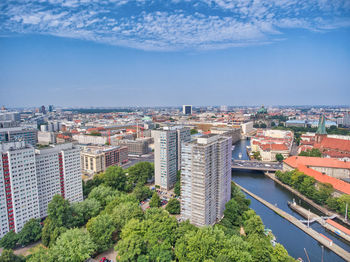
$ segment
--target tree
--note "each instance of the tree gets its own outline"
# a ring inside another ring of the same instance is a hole
[[[156,192],[154,192],[150,201],[149,204],[150,207],[159,207],[161,206],[161,202],[160,198]]]
[[[40,248],[35,248],[36,250],[30,255],[26,257],[26,262],[55,262],[52,257],[50,250],[41,246],[38,247]]]
[[[191,129],[190,132],[191,135],[197,134],[198,132],[199,131],[195,129]]]
[[[254,151],[253,154],[253,158],[257,160],[261,160],[261,155],[259,151]]]
[[[146,162],[139,162],[132,166],[128,169],[128,179],[129,183],[134,184],[135,184],[139,183],[144,184],[150,179],[154,176],[154,166],[152,163]]]
[[[316,157],[321,157],[322,155],[322,154],[319,149],[313,148],[313,149],[300,152],[299,155],[300,156]]]
[[[82,262],[89,258],[96,250],[96,246],[91,239],[89,235],[85,233],[81,230],[77,228],[68,230],[59,237],[54,245],[51,250],[54,261],[63,261]]]
[[[4,235],[4,236],[0,241],[0,246],[6,249],[13,249],[17,244],[18,240],[18,236],[15,232],[11,230],[12,231],[10,231]]]
[[[55,195],[52,199],[50,203],[48,205],[48,216],[55,227],[67,227],[71,226],[72,218],[72,209],[70,205],[68,200],[66,200],[60,195]]]
[[[44,245],[47,247],[52,246],[55,242],[58,237],[68,229],[65,227],[56,227],[49,217],[47,217],[44,222],[44,228],[43,226],[41,237],[43,245]]]
[[[104,176],[103,175],[104,183],[104,184],[114,189],[116,189],[120,191],[125,191],[126,185],[126,181],[127,179],[124,171],[121,167],[117,166],[109,166],[106,170]]]
[[[272,253],[273,261],[280,262],[291,262],[296,261],[291,257],[289,256],[287,251],[281,244],[277,243],[274,248]]]
[[[275,159],[279,162],[282,162],[284,159],[283,155],[279,153],[277,153],[275,157],[277,158]]]
[[[215,227],[205,227],[199,229],[196,231],[190,231],[176,241],[175,250],[176,258],[181,262],[214,261],[251,261],[251,258],[248,252],[249,245],[243,241],[240,237],[236,236],[229,237],[225,235],[223,231]]]
[[[114,208],[111,217],[118,231],[122,231],[121,230],[129,220],[133,219],[131,218],[142,219],[143,217],[143,212],[139,205],[136,203],[129,202],[125,202],[120,204]]]
[[[105,213],[111,214],[117,206],[121,204],[122,203],[137,203],[139,202],[135,195],[133,194],[119,193],[121,194],[115,195],[114,198],[109,201],[104,210]]]
[[[245,232],[249,237],[250,234],[254,234],[263,235],[264,230],[264,226],[260,216],[259,216],[255,214],[255,215],[251,217],[243,223]]]
[[[106,250],[112,246],[113,242],[113,233],[116,229],[116,228],[110,215],[108,214],[102,214],[89,220],[89,221],[86,225],[87,230],[89,233],[92,240],[97,246],[98,252],[102,252]]]
[[[178,200],[174,198],[172,200],[171,198],[167,205],[165,209],[171,214],[180,214],[180,204],[179,200]]]
[[[42,227],[39,220],[33,218],[28,221],[27,221],[18,235],[18,241],[20,245],[27,245],[30,243],[38,241],[41,237]]]
[[[152,196],[152,191],[148,188],[150,187],[145,186],[141,183],[138,183],[134,189],[133,191],[133,195],[140,201],[142,201]]]
[[[250,243],[250,253],[254,261],[272,262],[272,257],[273,249],[269,239],[264,235],[263,235],[255,233],[248,235],[247,241]]]
[[[96,199],[92,198],[90,199],[88,198],[81,202],[73,203],[72,205],[74,220],[74,225],[79,227],[80,226],[84,225],[89,219],[98,215],[101,209],[101,205]]]
[[[180,196],[181,192],[181,170],[179,170],[178,172],[177,170],[176,181],[176,182],[174,186],[174,193],[178,196]]]
[[[102,207],[107,206],[105,205],[120,193],[109,186],[107,186],[102,184],[95,188],[91,191],[88,197],[90,199],[95,199],[100,203]]]
[[[323,204],[326,203],[327,199],[331,196],[334,191],[333,186],[331,184],[327,183],[319,183],[319,188],[318,192],[317,197],[319,200],[319,202]]]
[[[25,258],[21,256],[18,256],[14,254],[12,249],[4,249],[1,254],[0,257],[0,262],[24,262],[25,260]]]
[[[103,183],[103,179],[101,178],[101,174],[93,176],[93,179],[89,180],[85,182],[83,180],[83,194],[85,198],[87,197],[92,190],[94,188],[98,186]]]

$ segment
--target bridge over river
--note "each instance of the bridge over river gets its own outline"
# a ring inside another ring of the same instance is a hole
[[[233,160],[232,163],[232,169],[254,170],[261,171],[267,171],[274,172],[278,170],[282,170],[282,163],[274,162],[266,162],[250,160]]]

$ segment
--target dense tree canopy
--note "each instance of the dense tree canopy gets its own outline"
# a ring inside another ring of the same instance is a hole
[[[130,183],[135,184],[140,183],[145,184],[149,178],[150,180],[154,175],[154,166],[152,163],[146,162],[139,162],[129,168],[127,172],[128,172],[128,179]]]
[[[27,245],[30,243],[38,241],[41,237],[42,227],[39,220],[35,219],[30,219],[28,222],[27,221],[18,235],[18,243],[21,245]]]
[[[89,220],[89,221],[86,225],[87,230],[89,233],[92,241],[97,245],[99,253],[100,252],[102,252],[106,250],[112,246],[113,242],[113,233],[115,232],[116,228],[111,216],[108,214],[102,214]]]
[[[26,259],[22,256],[18,256],[14,254],[12,249],[4,249],[1,254],[0,257],[0,262],[24,262],[25,260]]]
[[[96,250],[97,247],[88,234],[87,234],[80,229],[75,228],[68,230],[59,237],[54,245],[51,250],[51,253],[54,261],[63,261],[82,262],[89,258]]]
[[[155,192],[154,192],[150,201],[149,204],[150,207],[160,207],[161,205],[161,200],[157,193]]]
[[[126,186],[127,180],[126,175],[124,171],[121,167],[117,166],[109,166],[106,170],[103,176],[102,175],[104,182],[105,185],[117,190],[122,191],[126,191]]]
[[[174,198],[172,200],[171,198],[167,205],[165,209],[171,214],[180,214],[180,204],[179,200],[178,200]]]
[[[6,233],[0,241],[0,246],[6,249],[11,249],[15,247],[18,241],[18,235],[13,231],[8,231],[10,232]]]

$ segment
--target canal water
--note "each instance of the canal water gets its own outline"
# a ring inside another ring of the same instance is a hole
[[[266,227],[271,229],[277,240],[280,243],[286,248],[289,254],[295,258],[301,257],[304,261],[308,261],[304,250],[305,247],[311,262],[322,261],[322,247],[318,242],[298,228],[272,211],[258,201],[248,195],[246,195],[251,201],[251,207],[262,219]],[[293,211],[288,207],[287,202],[294,199],[304,207],[317,214],[322,214],[311,206],[272,180],[265,176],[262,172],[256,171],[242,171],[232,171],[232,180],[244,187],[248,190],[296,217],[296,218],[305,220],[299,214]],[[334,243],[340,246],[344,249],[350,252],[350,245],[332,233],[325,230],[319,223],[314,223],[310,226],[315,230],[333,240]],[[248,158],[245,147],[249,145],[249,140],[240,140],[235,146],[233,153],[233,159],[249,159]],[[326,247],[324,249],[324,262],[332,262],[345,261]],[[239,157],[241,152],[241,158]]]

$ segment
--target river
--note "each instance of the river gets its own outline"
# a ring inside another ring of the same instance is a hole
[[[251,207],[262,219],[266,227],[271,229],[276,237],[278,242],[284,245],[290,255],[296,258],[301,257],[305,262],[307,259],[304,250],[305,247],[311,262],[321,261],[322,254],[322,250],[321,246],[318,242],[298,228],[293,225],[247,194],[247,198],[251,200]],[[318,214],[321,214],[312,207],[284,188],[267,177],[262,172],[256,171],[232,171],[232,180],[244,187],[248,190],[269,202],[276,205],[281,209],[300,219],[305,219],[297,213],[293,211],[288,207],[287,202],[294,199],[303,206]],[[340,246],[344,249],[350,251],[350,246],[345,242],[330,232],[325,230],[319,223],[314,223],[310,226],[315,230],[333,240],[334,243]],[[248,159],[245,148],[249,144],[249,140],[240,140],[235,146],[233,153],[233,159],[239,159],[239,153],[243,154],[241,159]],[[344,260],[328,249],[324,247],[324,262],[336,262]]]

